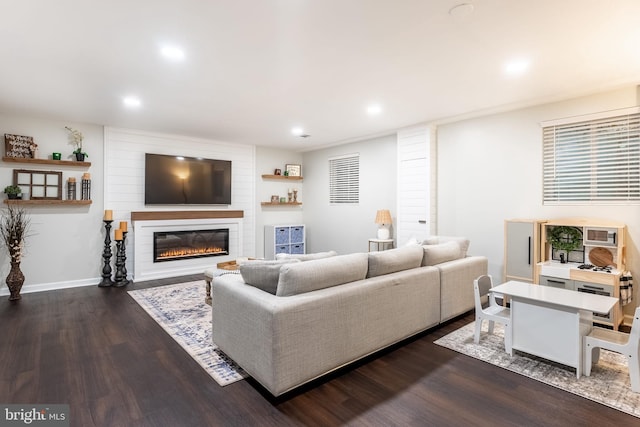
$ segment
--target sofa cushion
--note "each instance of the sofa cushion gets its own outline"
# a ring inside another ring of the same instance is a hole
[[[258,288],[264,291],[272,294],[276,293],[280,272],[280,268],[284,265],[294,263],[299,263],[301,260],[293,259],[287,259],[285,260],[256,260],[243,263],[240,266],[240,272],[245,283]]]
[[[329,251],[325,252],[321,252],[308,254],[290,254],[282,253],[276,254],[276,260],[289,259],[297,259],[301,261],[306,261],[331,257],[337,255],[337,251]]]
[[[379,252],[372,252],[368,254],[368,265],[367,278],[393,273],[399,271],[420,267],[423,257],[423,250],[422,246],[408,246]]]
[[[446,243],[430,245],[422,245],[423,252],[422,266],[431,266],[445,262],[463,258],[462,252],[459,243],[455,241],[450,241]]]
[[[276,296],[290,296],[330,287],[359,280],[365,279],[368,267],[368,257],[366,253],[354,253],[307,261],[294,264],[289,264],[282,266],[276,292]]]
[[[461,251],[461,256],[466,258],[470,242],[470,240],[464,237],[446,236],[430,236],[421,243],[424,245],[434,245],[446,243],[453,241],[458,243],[460,247]]]

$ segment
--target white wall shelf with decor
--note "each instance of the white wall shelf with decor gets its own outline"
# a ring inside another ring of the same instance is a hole
[[[19,172],[25,172],[51,174],[57,173],[60,177],[60,181],[58,189],[60,199],[46,198],[26,199],[28,200],[18,199],[5,199],[3,203],[7,204],[25,206],[47,205],[82,206],[90,205],[93,201],[89,199],[62,199],[62,196],[65,192],[65,186],[62,181],[62,172],[48,172],[39,170],[35,171],[30,171],[14,169],[14,185],[22,185],[16,183],[15,175]],[[5,156],[1,159],[5,162],[36,165],[53,165],[63,167],[70,166],[75,167],[79,167],[87,169],[91,166],[91,162],[68,160],[59,160],[21,157],[9,157]],[[78,188],[77,191],[82,192],[82,188]],[[90,196],[90,184],[89,185],[88,193]]]
[[[293,196],[287,193],[287,196],[283,202],[279,194],[277,199],[277,201],[273,195],[271,201],[261,202],[261,206],[272,207],[277,206],[290,207],[297,206],[301,206],[303,203],[297,200],[298,195],[298,191],[296,188]],[[296,181],[301,182],[304,178],[301,176],[275,175],[276,174],[262,174],[262,178],[267,180],[288,181]]]
[[[295,225],[265,225],[264,250],[265,259],[275,259],[276,254],[280,253],[293,254],[305,254],[305,226],[300,224]]]

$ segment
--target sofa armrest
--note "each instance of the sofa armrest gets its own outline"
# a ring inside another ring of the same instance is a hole
[[[440,270],[441,300],[441,317],[440,321],[443,322],[473,309],[474,308],[473,281],[481,275],[487,274],[488,268],[488,259],[483,256],[470,256],[463,258],[435,265]]]

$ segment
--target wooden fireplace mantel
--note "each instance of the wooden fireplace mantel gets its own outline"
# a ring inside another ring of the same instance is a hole
[[[244,214],[242,210],[219,210],[195,211],[188,210],[190,211],[145,211],[131,212],[131,221],[167,220],[199,219],[234,218],[243,218]]]

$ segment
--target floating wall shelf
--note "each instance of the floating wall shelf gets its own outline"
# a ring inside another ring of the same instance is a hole
[[[5,162],[19,163],[38,164],[42,164],[63,166],[67,166],[90,167],[92,162],[60,160],[28,158],[4,157],[1,159]]]
[[[90,205],[92,202],[92,200],[32,200],[10,199],[5,199],[4,202],[5,204],[20,205],[77,205]]]
[[[300,202],[286,202],[282,203],[278,202],[278,203],[265,202],[261,202],[261,205],[264,206],[298,206],[303,204]]]
[[[263,174],[262,177],[263,179],[267,179],[288,180],[299,180],[297,181],[303,180],[303,177],[299,176],[289,176],[281,175]]]

